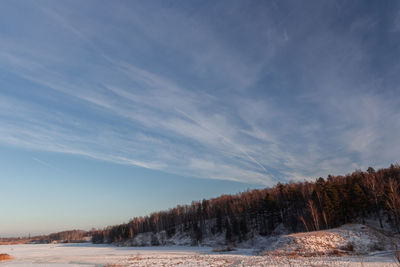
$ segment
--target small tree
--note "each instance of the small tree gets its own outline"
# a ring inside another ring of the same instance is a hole
[[[320,228],[319,215],[318,210],[316,206],[313,201],[314,200],[309,199],[307,203],[307,208],[311,216],[313,223],[313,228],[318,231]]]
[[[363,223],[365,223],[365,211],[368,206],[368,201],[366,196],[364,192],[358,183],[355,183],[353,187],[354,200],[353,201],[353,206],[356,210],[359,215],[361,212],[362,222]]]
[[[225,240],[226,238],[226,243],[228,244],[232,242],[232,230],[229,222],[227,218],[225,222],[226,233]]]
[[[240,223],[240,225],[241,239],[243,240],[247,239],[247,234],[249,230],[248,230],[246,218],[245,216],[242,216]]]

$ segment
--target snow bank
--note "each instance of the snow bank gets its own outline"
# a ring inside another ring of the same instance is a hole
[[[393,248],[393,239],[367,226],[360,224],[349,224],[336,228],[327,230],[301,233],[291,234],[281,236],[269,249],[270,252],[281,254],[311,255],[358,254],[365,254],[374,251],[381,251],[391,249]]]
[[[151,232],[141,233],[137,235],[132,239],[125,241],[121,243],[117,243],[116,245],[121,246],[132,246],[136,247],[138,246],[142,247],[157,246],[190,246],[194,244],[190,236],[185,232],[179,231],[175,233],[172,237],[168,238],[166,231],[162,231],[155,233]]]

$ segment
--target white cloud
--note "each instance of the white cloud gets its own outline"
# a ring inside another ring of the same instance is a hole
[[[87,18],[78,12],[72,15],[55,7],[41,9],[47,16],[45,20],[53,21],[56,37],[53,45],[59,49],[50,50],[37,46],[30,49],[17,40],[3,38],[0,47],[0,68],[19,76],[32,85],[20,90],[35,96],[40,95],[49,106],[0,94],[0,141],[10,145],[86,156],[98,159],[185,175],[271,185],[279,180],[313,178],[331,173],[344,173],[353,170],[354,166],[383,165],[400,156],[393,148],[398,142],[399,122],[398,101],[376,93],[374,79],[368,73],[369,56],[364,49],[359,38],[368,27],[375,24],[370,20],[355,21],[347,34],[340,34],[328,30],[300,41],[289,25],[280,26],[273,19],[258,17],[240,26],[255,34],[257,42],[253,47],[257,52],[241,50],[222,36],[213,25],[198,16],[193,16],[170,9],[156,8],[153,14],[146,14],[140,10],[118,10],[117,24],[105,27],[106,20]],[[135,44],[137,36],[119,36],[125,42],[113,41],[110,34],[118,34],[121,24],[144,37],[145,41],[174,55],[181,55],[176,60],[185,62],[186,69],[178,69],[182,77],[177,77],[174,67],[162,62],[152,65],[140,59],[140,53],[126,47]],[[269,81],[257,87],[264,92],[251,93],[251,87],[272,71],[280,72],[273,58],[278,57],[301,78],[287,76],[284,85],[292,90],[288,93],[284,89],[274,96]],[[291,49],[296,52],[294,58],[286,58],[278,49],[293,42],[297,43]],[[86,116],[57,107],[61,98],[73,107],[81,109]],[[204,88],[191,81],[192,76],[200,80],[206,77],[213,81]],[[62,44],[66,39],[74,45]],[[113,16],[106,12],[105,17]],[[173,70],[166,71],[166,66]]]

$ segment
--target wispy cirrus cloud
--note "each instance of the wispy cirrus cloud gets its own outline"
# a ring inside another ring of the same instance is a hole
[[[48,2],[42,2],[35,8],[41,16],[39,22],[52,24],[43,32],[35,26],[31,35],[25,34],[23,39],[7,34],[1,37],[0,68],[7,76],[19,82],[9,84],[7,79],[2,86],[9,88],[0,94],[0,141],[5,144],[50,151],[80,155],[102,160],[184,175],[270,185],[281,180],[312,178],[330,173],[343,173],[370,165],[385,166],[400,156],[393,148],[398,142],[396,137],[399,130],[399,102],[393,96],[397,96],[395,78],[374,69],[379,56],[372,46],[374,39],[364,42],[371,29],[381,27],[378,20],[357,15],[343,25],[330,26],[338,14],[320,15],[330,9],[321,5],[312,6],[320,11],[305,19],[302,12],[295,13],[290,21],[278,15],[293,12],[278,4],[266,4],[256,8],[251,4],[236,2],[223,11],[227,21],[219,20],[205,5],[193,10],[174,6],[106,3],[98,8],[99,15],[87,15],[91,5],[74,10],[74,1],[61,7]],[[397,69],[400,65],[392,60],[380,63]],[[308,24],[317,20],[321,22],[312,31]],[[26,38],[32,45],[21,45]],[[305,12],[309,6],[297,8]],[[49,41],[48,33],[55,38]]]

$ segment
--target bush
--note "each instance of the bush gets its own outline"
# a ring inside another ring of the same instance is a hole
[[[212,251],[213,252],[226,252],[233,251],[236,249],[232,246],[234,245],[225,245],[227,246],[217,247],[213,248]]]
[[[371,245],[370,250],[373,251],[381,251],[385,250],[385,248],[383,244],[379,243],[373,243],[375,244]]]
[[[351,242],[347,243],[344,247],[343,245],[340,249],[345,251],[352,252],[354,251],[354,243]]]
[[[160,243],[156,235],[154,234],[152,234],[151,239],[151,246],[159,246],[160,244]]]
[[[9,260],[13,259],[13,257],[7,254],[0,254],[0,261]]]

